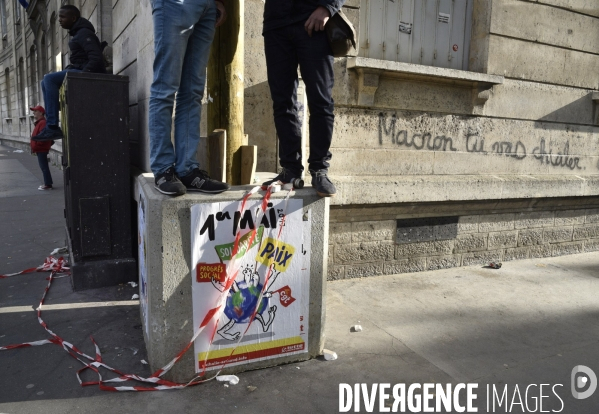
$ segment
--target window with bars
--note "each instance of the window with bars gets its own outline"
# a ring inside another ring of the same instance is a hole
[[[359,56],[377,59],[464,70],[468,70],[468,54],[470,39],[473,0],[361,0],[360,17],[360,47]]]

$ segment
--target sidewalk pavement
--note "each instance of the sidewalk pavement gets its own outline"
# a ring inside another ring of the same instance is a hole
[[[339,413],[339,383],[351,384],[400,383],[477,383],[477,412],[507,412],[506,404],[515,402],[511,412],[532,412],[542,396],[543,410],[570,413],[596,413],[599,408],[599,391],[583,401],[571,397],[571,372],[576,365],[586,365],[599,374],[599,252],[572,256],[506,262],[501,269],[466,267],[429,272],[328,282],[326,333],[326,347],[340,356],[335,362],[321,359],[239,374],[240,384],[228,386],[213,381],[183,390],[142,393],[113,393],[100,391],[97,386],[80,387],[75,374],[82,365],[55,344],[0,352],[0,413],[164,413],[168,412],[311,413]],[[39,265],[54,248],[64,246],[62,172],[52,166],[55,190],[44,192],[36,190],[42,180],[36,158],[0,145],[0,220],[1,226],[0,273],[9,273]],[[94,351],[89,335],[98,342],[106,363],[122,371],[147,376],[150,369],[140,361],[146,357],[137,305],[130,301],[136,290],[128,285],[72,293],[68,277],[54,281],[41,316],[53,331],[91,356]],[[0,346],[48,338],[34,313],[47,282],[45,273],[36,273],[0,280]],[[507,384],[506,398],[501,407],[487,410],[487,384],[494,385],[501,395]],[[93,372],[84,372],[83,381],[97,380]],[[362,325],[363,332],[349,332],[353,325]],[[359,410],[350,412],[366,412],[363,401]],[[377,402],[372,412],[381,412]]]

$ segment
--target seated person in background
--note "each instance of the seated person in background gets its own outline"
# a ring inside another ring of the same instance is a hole
[[[38,141],[55,140],[63,138],[63,134],[59,126],[58,118],[59,110],[59,90],[68,71],[106,73],[101,44],[95,33],[95,27],[86,19],[81,17],[79,9],[71,5],[64,5],[59,9],[58,20],[61,27],[67,30],[72,37],[69,42],[70,55],[70,63],[65,70],[45,75],[42,82],[42,90],[47,112],[47,126],[33,139]]]
[[[51,190],[53,183],[48,162],[48,155],[50,148],[54,143],[54,141],[36,141],[32,139],[30,144],[32,153],[37,155],[39,165],[43,175],[44,184],[37,188],[39,190]],[[33,112],[35,128],[32,133],[32,138],[38,135],[46,126],[45,111],[42,106],[37,106],[29,109]]]

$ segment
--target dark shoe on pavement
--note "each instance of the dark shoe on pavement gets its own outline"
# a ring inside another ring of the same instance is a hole
[[[32,140],[37,141],[45,141],[58,140],[63,138],[63,132],[59,127],[55,128],[51,128],[47,125],[39,134],[31,138]]]
[[[328,177],[328,171],[324,169],[315,171],[310,169],[310,173],[312,176],[312,187],[316,190],[318,195],[322,197],[331,197],[336,195],[336,189],[334,185]]]
[[[220,193],[230,189],[230,185],[210,178],[207,172],[198,168],[195,168],[187,175],[180,177],[181,182],[184,184],[188,191],[195,191],[214,194]]]
[[[280,172],[277,176],[270,180],[263,182],[262,186],[268,186],[274,183],[279,182],[283,184],[292,183],[294,187],[299,188],[303,188],[304,183],[301,177],[301,173],[290,170],[282,167]]]
[[[42,185],[38,187],[38,190],[43,191],[47,190],[51,190],[53,189],[52,185]]]
[[[176,196],[184,195],[186,192],[186,188],[175,174],[173,167],[169,167],[164,173],[158,174],[155,178],[155,188],[160,192],[167,195]]]

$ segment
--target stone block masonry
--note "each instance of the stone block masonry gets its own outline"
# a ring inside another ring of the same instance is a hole
[[[329,231],[329,263],[328,280],[405,273],[474,265],[485,265],[492,261],[507,261],[574,254],[599,250],[599,209],[581,204],[577,209],[575,204],[561,201],[545,201],[519,205],[508,202],[495,203],[492,214],[481,205],[429,206],[420,210],[421,217],[416,216],[414,206],[387,206],[368,211],[357,208],[332,210]],[[587,200],[593,207],[599,200]],[[537,205],[543,208],[530,208]]]

